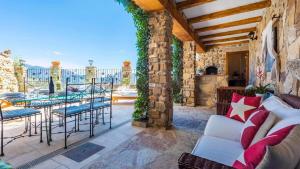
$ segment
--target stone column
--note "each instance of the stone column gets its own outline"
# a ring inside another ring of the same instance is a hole
[[[24,79],[26,75],[26,69],[23,62],[25,61],[21,60],[17,60],[14,64],[15,77],[16,77],[18,84],[18,91],[20,92],[24,92],[25,88],[24,90]]]
[[[149,126],[164,127],[166,128],[172,125],[173,112],[172,89],[172,80],[171,76],[172,66],[171,47],[172,41],[172,27],[173,25],[172,18],[167,11],[161,11],[157,12],[154,12],[150,14],[149,22],[150,30],[151,37],[150,37],[148,53],[149,55],[149,102],[150,100],[149,109]]]
[[[89,60],[89,67],[88,65],[85,69],[85,82],[88,83],[92,83],[92,79],[95,78],[96,78],[96,68],[97,67],[93,66],[93,60]]]
[[[6,50],[2,52],[0,52],[0,93],[13,92],[17,92],[18,90],[18,83],[16,78],[15,75],[13,62],[11,58],[11,52],[10,50]]]
[[[53,60],[52,65],[50,68],[50,76],[52,76],[53,81],[55,89],[55,91],[60,91],[64,88],[62,88],[61,75],[61,69],[60,62],[58,61],[54,61]]]
[[[183,93],[183,105],[188,106],[196,106],[196,95],[195,97],[196,89],[196,83],[195,79],[196,71],[195,73],[196,65],[195,61],[196,55],[196,47],[195,42],[191,41],[187,41],[189,42],[184,42],[183,47],[183,89],[182,87]]]
[[[122,85],[126,85],[126,86],[130,85],[131,79],[131,75],[132,71],[131,66],[131,62],[129,61],[125,61],[123,62],[122,71]]]

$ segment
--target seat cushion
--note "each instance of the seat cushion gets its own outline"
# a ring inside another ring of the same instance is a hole
[[[94,102],[93,107],[95,109],[105,108],[110,106],[110,104],[108,103],[98,102]],[[90,103],[86,103],[86,104],[79,105],[86,108],[87,109],[89,109],[91,105]]]
[[[200,138],[199,139],[192,153],[194,155],[210,160],[229,166],[232,166],[234,162],[243,152],[243,148],[239,141],[232,141],[227,139],[217,138],[219,137],[205,136],[205,135]]]
[[[19,109],[13,110],[3,111],[3,119],[6,120],[11,119],[24,117],[31,116],[35,114],[39,114],[40,112],[41,111],[30,108],[25,108],[23,109]]]
[[[264,101],[263,100],[262,106],[263,106],[268,110],[272,112],[277,116],[282,119],[283,119],[296,116],[300,116],[300,109],[295,109],[290,106],[282,100],[279,98],[275,96],[272,96]]]
[[[238,121],[228,118],[224,116],[216,115],[212,115],[209,119],[206,126],[204,133],[204,135],[222,138],[224,139],[228,139],[230,140],[239,142],[241,137],[241,133],[244,125],[245,124]]]

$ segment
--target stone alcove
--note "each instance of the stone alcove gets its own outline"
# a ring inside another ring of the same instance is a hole
[[[218,68],[215,66],[208,66],[206,69],[206,73],[204,74],[209,75],[217,75],[218,73]]]

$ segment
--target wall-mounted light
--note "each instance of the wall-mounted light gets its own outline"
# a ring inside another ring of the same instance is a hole
[[[253,31],[251,31],[251,33],[250,31],[248,35],[249,39],[253,40],[257,40],[257,37],[255,32]]]
[[[274,14],[272,17],[272,21],[274,19],[280,19],[281,17],[281,15]]]

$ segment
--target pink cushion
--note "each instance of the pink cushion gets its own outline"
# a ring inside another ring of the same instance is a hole
[[[261,97],[254,97],[242,96],[236,93],[233,93],[231,105],[228,111],[226,116],[233,119],[243,122],[245,122],[249,117],[259,106],[260,105]]]
[[[283,141],[295,126],[296,125],[292,125],[281,129],[273,133],[262,139],[258,142],[246,149],[236,161],[234,162],[233,167],[237,169],[253,169],[257,167],[258,165],[263,159],[266,153],[268,145],[269,146],[274,146],[278,144]]]
[[[248,148],[256,134],[260,128],[266,120],[270,114],[270,112],[269,112],[263,108],[260,108],[252,114],[245,123],[242,132],[241,139],[241,143],[244,149]]]

